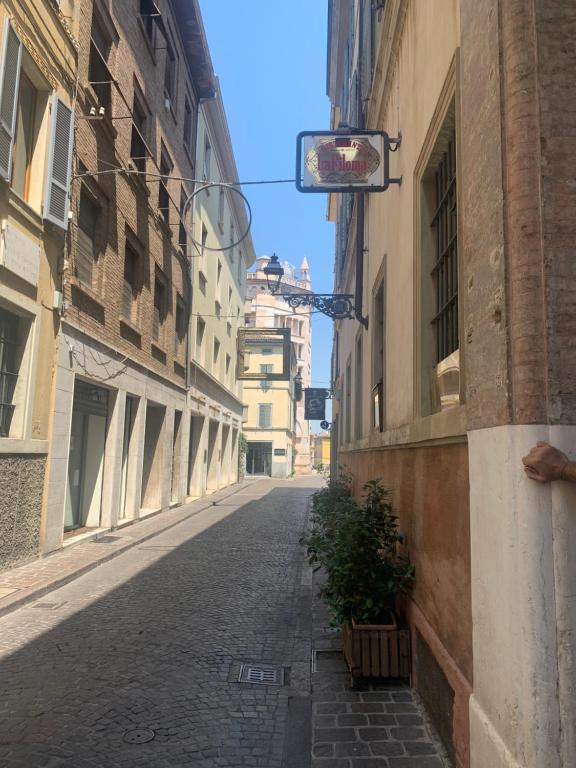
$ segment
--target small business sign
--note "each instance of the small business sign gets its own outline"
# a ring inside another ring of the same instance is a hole
[[[356,130],[348,131],[331,131],[301,132],[297,139],[297,159],[296,186],[300,192],[365,192],[384,191],[393,182],[398,183],[399,179],[388,178],[390,144],[399,141],[390,139],[385,132]]]
[[[321,421],[325,419],[325,405],[328,393],[326,389],[316,388],[307,388],[304,390],[305,398],[305,413],[304,418],[308,420],[319,420]]]
[[[274,456],[286,456],[287,451],[284,449],[275,448],[274,451]]]

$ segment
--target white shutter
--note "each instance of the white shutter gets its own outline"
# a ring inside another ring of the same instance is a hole
[[[17,101],[19,85],[22,44],[10,22],[7,18],[5,23],[3,49],[2,58],[0,104],[0,175],[5,179],[9,180],[11,176],[13,147],[17,107]]]
[[[69,193],[73,144],[73,110],[54,94],[52,100],[52,122],[49,146],[46,185],[44,207],[44,218],[62,228],[66,230],[68,225]]]

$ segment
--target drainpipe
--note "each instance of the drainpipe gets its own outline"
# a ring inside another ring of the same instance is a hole
[[[364,193],[358,192],[356,196],[356,263],[355,286],[355,318],[368,330],[368,318],[363,316],[363,282],[364,260]],[[359,10],[358,50],[357,69],[358,73],[357,82],[357,127],[362,130],[365,125],[362,97],[363,71],[363,42],[362,38],[364,25],[364,2],[360,0]]]

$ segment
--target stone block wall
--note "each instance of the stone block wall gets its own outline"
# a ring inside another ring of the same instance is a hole
[[[2,455],[0,459],[0,521],[0,570],[36,556],[39,550],[41,509],[46,459],[44,455],[35,456],[23,455]]]

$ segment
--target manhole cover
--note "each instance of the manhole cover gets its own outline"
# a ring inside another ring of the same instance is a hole
[[[150,729],[142,728],[138,728],[125,732],[124,737],[124,741],[131,744],[139,744],[148,742],[154,739],[155,735],[154,731]]]
[[[284,681],[284,669],[271,667],[248,664],[242,664],[240,670],[238,681],[244,683],[266,685],[283,685]]]

